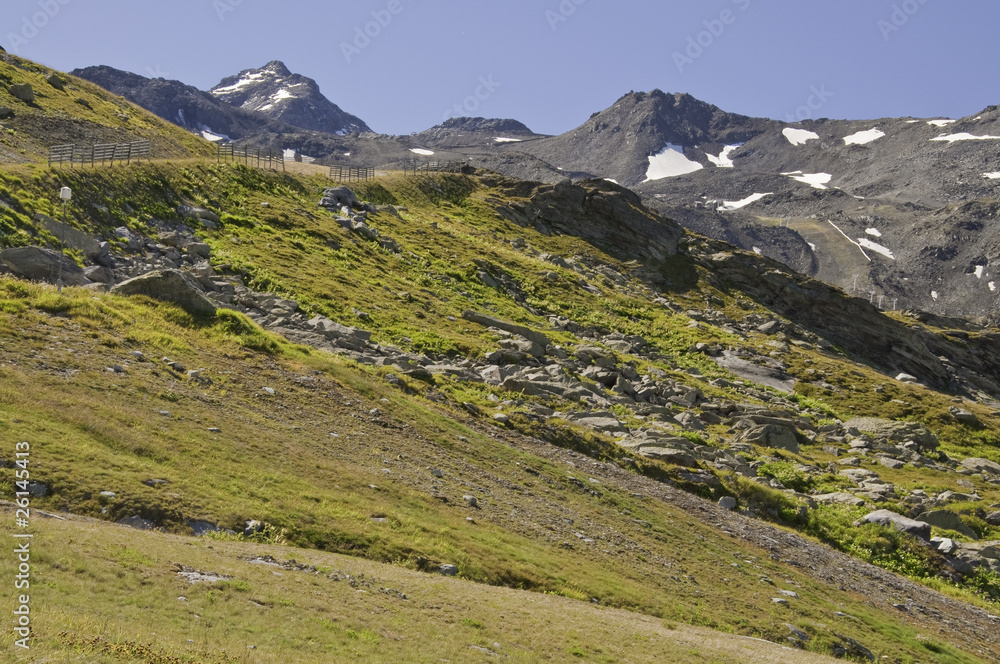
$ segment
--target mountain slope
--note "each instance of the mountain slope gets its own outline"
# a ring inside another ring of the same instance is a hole
[[[96,143],[115,143],[151,139],[153,158],[201,156],[210,154],[210,145],[139,107],[123,100],[88,82],[50,69],[13,55],[3,54],[0,59],[0,119],[6,131],[0,137],[0,161],[17,163],[47,159],[49,146],[73,143],[92,145]],[[12,88],[16,86],[30,86],[32,101],[26,101],[13,96]]]
[[[302,129],[340,135],[369,132],[370,128],[359,118],[345,112],[322,95],[318,85],[313,79],[290,72],[281,61],[273,61],[261,68],[245,70],[234,76],[227,77],[209,91],[213,96],[230,105],[257,112]]]

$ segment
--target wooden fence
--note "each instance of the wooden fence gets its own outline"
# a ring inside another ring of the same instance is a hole
[[[458,161],[432,161],[428,162],[411,161],[404,163],[403,169],[404,174],[416,174],[419,172],[442,172],[457,171],[467,165],[466,162]]]
[[[219,144],[217,156],[219,163],[240,163],[258,168],[264,168],[285,171],[285,161],[283,151],[276,154],[270,151],[263,151],[259,148],[255,148],[246,146],[236,147],[231,144]]]
[[[60,165],[68,163],[72,168],[75,164],[96,166],[99,161],[101,165],[109,164],[113,166],[116,162],[130,164],[134,161],[139,162],[144,158],[148,161],[151,153],[151,140],[141,140],[128,143],[86,145],[68,144],[49,147],[49,166],[55,164]]]
[[[330,166],[330,177],[341,182],[359,182],[371,180],[376,177],[376,173],[375,168],[361,167],[352,167]]]

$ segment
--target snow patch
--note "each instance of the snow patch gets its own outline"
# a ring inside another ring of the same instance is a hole
[[[737,210],[745,207],[760,200],[769,195],[773,195],[773,191],[766,193],[756,193],[751,195],[746,198],[739,201],[723,201],[721,206],[717,208],[717,212],[725,212]]]
[[[997,291],[997,286],[995,282],[990,282],[988,285],[992,293]]]
[[[988,173],[983,174],[985,178],[993,180],[1000,180],[1000,171],[996,172]]]
[[[294,95],[286,89],[282,88],[277,91],[271,98],[275,102],[294,97]]]
[[[613,183],[617,185],[621,185],[620,184],[617,180],[610,178],[605,178],[605,181]]]
[[[782,133],[790,143],[794,146],[802,145],[811,140],[817,140],[821,137],[814,132],[802,129],[785,128]]]
[[[949,119],[940,119],[928,121],[928,125],[929,125],[941,128],[957,122],[957,120]]]
[[[503,143],[522,142],[522,139],[511,138],[503,137],[497,137],[493,140],[498,143]]]
[[[865,233],[874,237],[880,238],[882,237],[882,233],[877,229],[873,228],[868,228]]]
[[[959,134],[944,135],[929,140],[933,141],[946,142],[952,143],[960,141],[985,140],[1000,140],[1000,136],[977,136],[967,133],[957,133]]]
[[[436,153],[430,150],[417,148],[412,148],[414,149],[410,149],[411,152],[422,156],[432,156]]]
[[[885,247],[866,238],[861,238],[857,240],[859,245],[865,248],[880,254],[890,259],[895,260],[895,257],[892,251]]]
[[[717,167],[722,168],[734,168],[735,165],[730,156],[734,151],[740,148],[744,144],[733,145],[725,146],[719,156],[715,156],[706,154],[707,159]]]
[[[813,243],[809,242],[807,242],[813,252],[816,252],[817,250],[817,245]]]
[[[671,177],[675,177],[695,172],[704,168],[702,164],[688,159],[683,153],[684,147],[669,144],[658,154],[648,157],[649,163],[645,182],[658,180]]]
[[[782,174],[802,183],[808,184],[814,188],[824,190],[829,188],[826,185],[832,180],[833,175],[825,173],[806,174],[801,171],[794,171],[796,172],[782,173]]]
[[[214,89],[211,93],[216,95],[229,93],[237,91],[247,86],[252,84],[258,80],[263,78],[264,74],[260,72],[250,73],[246,78],[240,80],[234,84],[229,86]]]
[[[212,142],[227,141],[231,139],[228,136],[215,133],[210,130],[204,129],[200,132],[203,138]]]
[[[885,136],[886,134],[882,131],[876,128],[870,130],[858,132],[844,138],[845,144],[848,145],[863,145],[868,144]]]
[[[975,275],[978,279],[982,279],[984,275],[986,266],[977,265],[975,269]]]
[[[755,246],[753,248],[753,252],[758,255],[762,255],[762,250],[759,248]]]
[[[938,300],[939,298],[939,293],[936,291],[932,291],[931,296],[934,300]]]

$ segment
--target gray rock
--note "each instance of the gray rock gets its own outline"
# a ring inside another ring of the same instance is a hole
[[[917,383],[918,379],[914,376],[906,373],[899,373],[895,379],[900,382],[909,383]]]
[[[320,206],[339,210],[343,207],[354,208],[360,207],[360,203],[355,194],[350,188],[343,186],[342,187],[330,188],[324,190],[323,197],[319,204]]]
[[[781,330],[781,326],[780,322],[772,320],[761,325],[756,329],[763,334],[772,335],[777,333]]]
[[[844,423],[844,430],[854,428],[875,438],[884,438],[891,442],[899,443],[914,442],[923,450],[933,450],[938,448],[939,444],[938,437],[925,427],[915,422],[900,422],[875,418],[856,418]]]
[[[195,536],[201,537],[213,532],[222,532],[223,530],[216,524],[210,522],[197,520],[188,520],[187,524],[192,530]]]
[[[878,459],[879,463],[885,467],[892,470],[900,469],[906,465],[903,461],[889,457],[885,456],[879,456]]]
[[[141,530],[151,530],[155,528],[155,524],[152,522],[137,515],[123,518],[118,520],[116,523]]]
[[[221,222],[219,215],[203,208],[188,206],[180,206],[177,210],[178,214],[183,218],[196,219],[204,221],[208,221],[217,224]]]
[[[459,571],[458,567],[454,565],[447,564],[439,566],[439,573],[444,576],[456,576]]]
[[[798,440],[795,431],[787,427],[774,424],[753,427],[741,433],[736,439],[736,443],[752,444],[771,448],[782,449],[795,453],[799,452]]]
[[[205,259],[211,258],[211,247],[206,243],[193,242],[188,244],[187,244],[185,248],[189,254]]]
[[[954,419],[960,423],[974,426],[980,424],[978,417],[974,414],[968,411],[955,407],[949,408],[949,410]]]
[[[534,331],[526,327],[474,312],[467,311],[462,314],[463,319],[488,327],[494,327],[523,337],[539,345],[544,348],[553,343],[546,335],[539,332]]]
[[[14,113],[12,109],[6,106],[0,106],[0,120],[10,118],[14,116]]]
[[[860,507],[866,504],[864,500],[850,493],[836,492],[811,496],[812,499],[819,503],[840,504],[856,507]]]
[[[45,483],[32,480],[27,484],[27,491],[32,498],[45,498],[49,493],[49,485]]]
[[[881,525],[894,527],[896,530],[910,534],[927,541],[930,541],[931,525],[925,522],[919,521],[905,517],[889,510],[881,510],[868,514],[861,522],[874,523]]]
[[[468,505],[473,508],[478,508],[478,501],[476,497],[471,495],[466,495],[462,497]]]
[[[67,285],[78,286],[87,283],[83,270],[67,257],[62,256],[59,252],[44,248],[34,246],[8,248],[0,252],[0,262],[7,266],[14,274],[25,279],[55,283],[59,276],[59,266],[62,265],[62,282]]]
[[[63,242],[65,247],[81,251],[87,259],[92,260],[101,253],[101,242],[88,233],[83,232],[43,214],[35,214],[35,220],[55,237]]]
[[[721,508],[728,511],[732,511],[736,509],[737,505],[737,500],[730,496],[725,496],[720,499],[718,503]]]
[[[44,79],[54,88],[60,91],[64,91],[65,88],[63,80],[55,73],[52,73]]]
[[[85,268],[84,275],[86,279],[94,283],[105,284],[111,283],[114,279],[114,273],[106,267],[96,265]]]
[[[19,85],[12,85],[9,87],[9,91],[12,96],[27,103],[33,103],[35,100],[34,90],[30,84],[23,84]]]
[[[947,530],[958,532],[974,540],[978,540],[979,538],[974,531],[963,522],[957,513],[947,510],[935,510],[922,513],[916,518],[920,521],[928,523],[932,526]]]
[[[1000,511],[996,511],[989,514],[985,517],[985,521],[989,524],[993,526],[1000,526]]]
[[[111,292],[121,295],[143,295],[154,299],[176,303],[193,315],[210,316],[215,314],[216,307],[201,291],[193,278],[177,270],[157,270],[126,281],[114,287]]]
[[[499,424],[505,425],[510,423],[510,417],[502,413],[498,413],[493,416],[493,420]]]
[[[960,463],[962,468],[975,472],[1000,476],[1000,464],[987,459],[979,458],[967,458]]]
[[[956,552],[959,548],[958,544],[953,540],[949,538],[932,538],[931,543],[937,545],[937,550],[946,555],[951,555]]]

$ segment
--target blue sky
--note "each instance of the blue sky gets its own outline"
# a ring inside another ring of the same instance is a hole
[[[310,0],[276,2],[264,0],[4,0],[0,8],[0,46],[63,71],[102,63],[149,76],[163,75],[207,90],[225,76],[280,58],[294,71],[316,79],[327,97],[383,134],[421,131],[454,114],[518,118],[540,133],[561,133],[575,127],[631,90],[686,92],[729,111],[784,120],[803,116],[860,119],[894,116],[963,117],[1000,102],[1000,51],[995,30],[1000,21],[1000,4],[994,0],[503,0],[364,0],[349,2]]]

